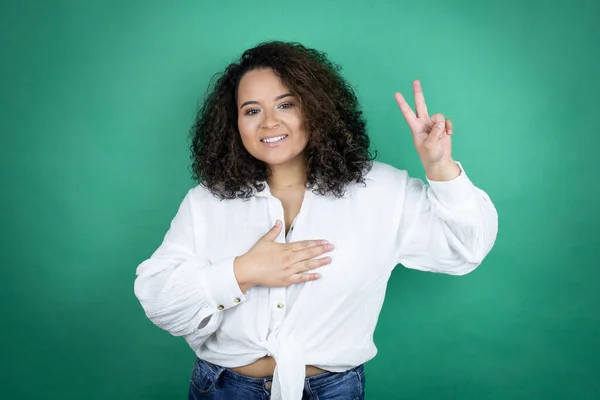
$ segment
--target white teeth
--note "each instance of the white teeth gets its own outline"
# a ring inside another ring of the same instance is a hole
[[[282,136],[271,138],[266,139],[262,139],[263,142],[267,143],[271,143],[279,141],[285,138],[288,135],[282,135]]]

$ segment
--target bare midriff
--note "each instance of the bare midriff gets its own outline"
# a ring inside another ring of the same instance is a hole
[[[253,363],[242,367],[230,368],[230,370],[239,374],[250,377],[259,378],[273,377],[276,364],[273,357],[266,356],[261,358]],[[327,372],[327,371],[321,369],[310,365],[306,367],[306,376],[308,377],[318,375]]]

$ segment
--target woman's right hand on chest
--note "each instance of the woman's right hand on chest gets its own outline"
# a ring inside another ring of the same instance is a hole
[[[254,286],[277,287],[286,287],[293,284],[315,280],[321,276],[317,273],[309,272],[331,263],[331,256],[315,258],[333,250],[333,245],[325,240],[310,240],[287,243],[276,243],[275,241],[282,229],[282,223],[278,220],[275,226],[261,238],[257,242],[247,253],[236,258],[234,262],[234,273],[241,290],[245,293],[248,289]]]

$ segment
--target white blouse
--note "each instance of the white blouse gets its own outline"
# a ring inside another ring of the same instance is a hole
[[[324,239],[334,244],[331,263],[314,271],[321,274],[321,279],[284,288],[254,287],[242,294],[234,275],[233,262],[235,257],[245,253],[279,220],[284,221],[284,212],[281,202],[271,194],[268,187],[249,199],[220,200],[200,185],[190,189],[181,204],[160,247],[137,267],[134,290],[147,316],[154,324],[176,336],[183,336],[199,358],[227,368],[247,365],[266,355],[275,357],[276,367],[272,389],[272,399],[299,400],[302,396],[306,365],[313,365],[328,371],[342,372],[369,361],[376,353],[373,336],[390,274],[397,264],[413,269],[455,275],[467,274],[476,268],[490,251],[496,239],[498,224],[496,209],[487,194],[473,185],[458,162],[462,175],[450,181],[425,183],[387,164],[374,162],[373,168],[366,176],[366,184],[352,184],[343,198],[318,195],[307,189],[301,209],[286,239],[283,228],[277,242]]]

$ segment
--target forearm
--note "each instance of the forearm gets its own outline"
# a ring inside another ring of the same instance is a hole
[[[405,207],[404,218],[407,224],[404,232],[400,231],[401,253],[399,262],[410,268],[459,275],[470,272],[478,266],[491,249],[496,239],[498,225],[496,209],[487,194],[473,185],[458,164],[459,175],[447,181],[434,181],[430,179],[429,186],[424,186],[419,180],[413,179],[406,190],[413,193],[409,202]],[[452,176],[449,168],[446,177]]]
[[[228,308],[236,306],[245,299],[233,276],[232,260],[225,260],[214,265],[206,264],[197,259],[193,259],[182,262],[172,259],[157,257],[147,260],[138,267],[138,276],[135,282],[135,292],[147,316],[154,324],[176,336],[187,335],[200,328],[203,320]]]

